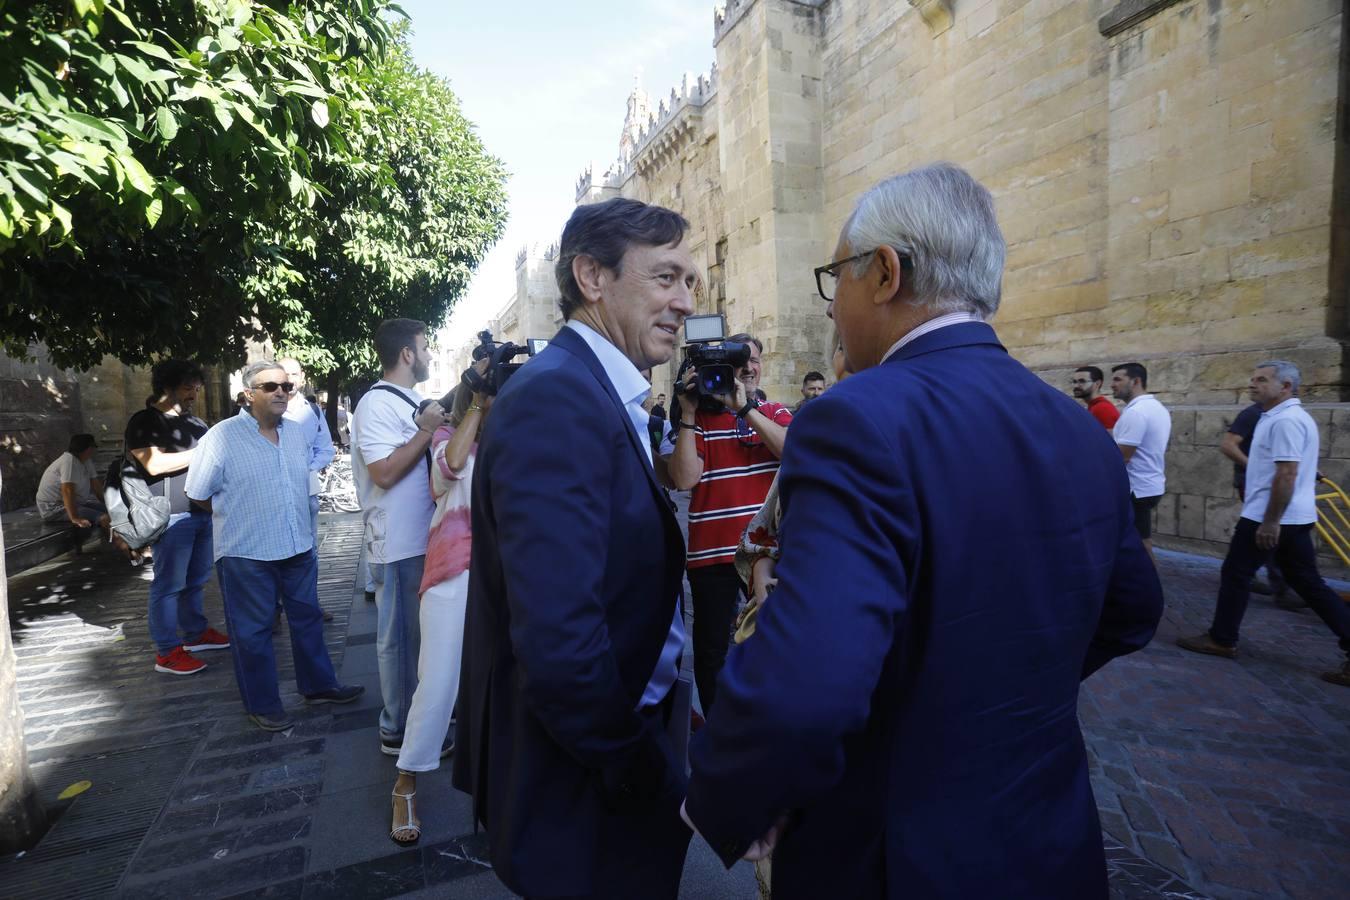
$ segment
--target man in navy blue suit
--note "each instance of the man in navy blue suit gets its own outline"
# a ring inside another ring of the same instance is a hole
[[[478,451],[472,490],[472,548],[454,782],[474,797],[474,817],[487,828],[494,871],[509,888],[528,897],[675,898],[690,834],[678,813],[685,783],[682,753],[667,735],[684,636],[679,597],[685,558],[685,541],[653,471],[645,402],[651,387],[638,371],[670,360],[698,277],[684,240],[687,222],[675,212],[624,198],[577,208],[563,232],[556,272],[566,324],[542,352],[515,373],[497,398]]]
[[[985,321],[997,311],[1005,249],[989,192],[958,167],[942,163],[892,178],[865,193],[843,230],[832,263],[818,270],[818,286],[837,325],[852,377],[805,406],[787,442],[780,477],[781,522],[777,588],[761,612],[755,634],[731,653],[718,684],[719,712],[693,740],[687,801],[682,811],[727,865],[773,851],[773,898],[978,897],[1093,898],[1108,895],[1103,845],[1075,708],[1080,681],[1115,656],[1138,650],[1151,639],[1162,610],[1161,584],[1134,528],[1125,466],[1109,435],[1076,405],[1009,356]]]

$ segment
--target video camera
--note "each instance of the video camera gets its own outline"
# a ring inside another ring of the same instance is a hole
[[[464,372],[460,383],[472,392],[495,396],[504,386],[509,377],[525,363],[512,361],[523,353],[533,357],[549,343],[546,339],[528,339],[524,346],[509,342],[495,342],[489,329],[478,333],[479,343],[472,352],[472,358],[476,362],[485,358],[490,360],[486,372],[481,374],[471,367]]]
[[[725,340],[725,322],[722,314],[693,315],[685,318],[685,358],[678,371],[673,390],[678,395],[690,390],[699,397],[700,408],[710,411],[720,411],[724,406],[713,395],[734,395],[737,371],[748,363],[751,356],[751,347],[745,343]],[[685,377],[691,367],[696,370],[696,378],[686,386]]]

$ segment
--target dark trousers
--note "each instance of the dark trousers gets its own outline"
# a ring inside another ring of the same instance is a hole
[[[1273,554],[1265,564],[1270,589],[1273,594],[1282,594],[1286,589],[1286,585]],[[1245,486],[1241,484],[1235,484],[1237,496],[1240,502],[1245,502]]]
[[[1278,543],[1273,551],[1258,549],[1255,538],[1259,522],[1240,517],[1235,528],[1221,572],[1221,583],[1210,637],[1219,644],[1234,646],[1238,642],[1240,625],[1248,604],[1251,577],[1273,556],[1290,588],[1310,606],[1339,639],[1340,648],[1350,655],[1350,609],[1322,579],[1317,569],[1312,536],[1313,524],[1281,526]]]
[[[284,560],[262,561],[238,557],[222,557],[216,564],[238,687],[247,712],[275,716],[283,713],[272,633],[273,613],[279,595],[290,625],[290,638],[298,691],[304,695],[317,694],[339,686],[325,643],[321,610],[318,603],[316,555],[312,549]]]
[[[715,699],[717,678],[726,658],[742,585],[733,563],[728,563],[689,569],[688,574],[693,603],[693,648],[695,680],[704,715],[709,717]]]

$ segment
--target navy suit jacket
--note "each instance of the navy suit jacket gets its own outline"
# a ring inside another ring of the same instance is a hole
[[[655,478],[642,443],[599,361],[578,335],[564,327],[540,354],[515,373],[496,399],[477,452],[472,492],[472,549],[453,783],[474,796],[475,819],[487,828],[495,872],[508,887],[525,895],[580,896],[593,894],[596,862],[627,818],[660,806],[675,820],[685,781],[658,718],[635,711],[654,670],[671,626],[686,559],[683,537]]]
[[[967,323],[937,329],[808,403],[794,421],[782,461],[779,584],[760,615],[755,635],[731,652],[719,681],[717,710],[692,743],[688,810],[693,821],[728,866],[785,811],[791,822],[774,855],[773,898],[965,897],[1092,898],[1108,893],[1103,847],[1076,710],[1079,681],[1113,657],[1139,649],[1150,640],[1162,612],[1161,586],[1132,523],[1129,488],[1121,453],[1093,417],[1011,358],[985,323]]]

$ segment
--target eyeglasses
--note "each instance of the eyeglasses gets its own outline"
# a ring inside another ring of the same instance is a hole
[[[272,381],[267,381],[251,386],[250,390],[260,390],[266,393],[273,393],[280,389],[286,394],[290,394],[294,392],[296,386],[291,382],[284,382],[280,383]]]
[[[837,288],[838,270],[845,264],[866,258],[877,252],[874,250],[852,256],[814,269],[815,278],[819,295],[827,302],[833,302],[835,298],[835,292]],[[899,254],[900,269],[908,271],[913,270],[913,261],[907,256]]]

